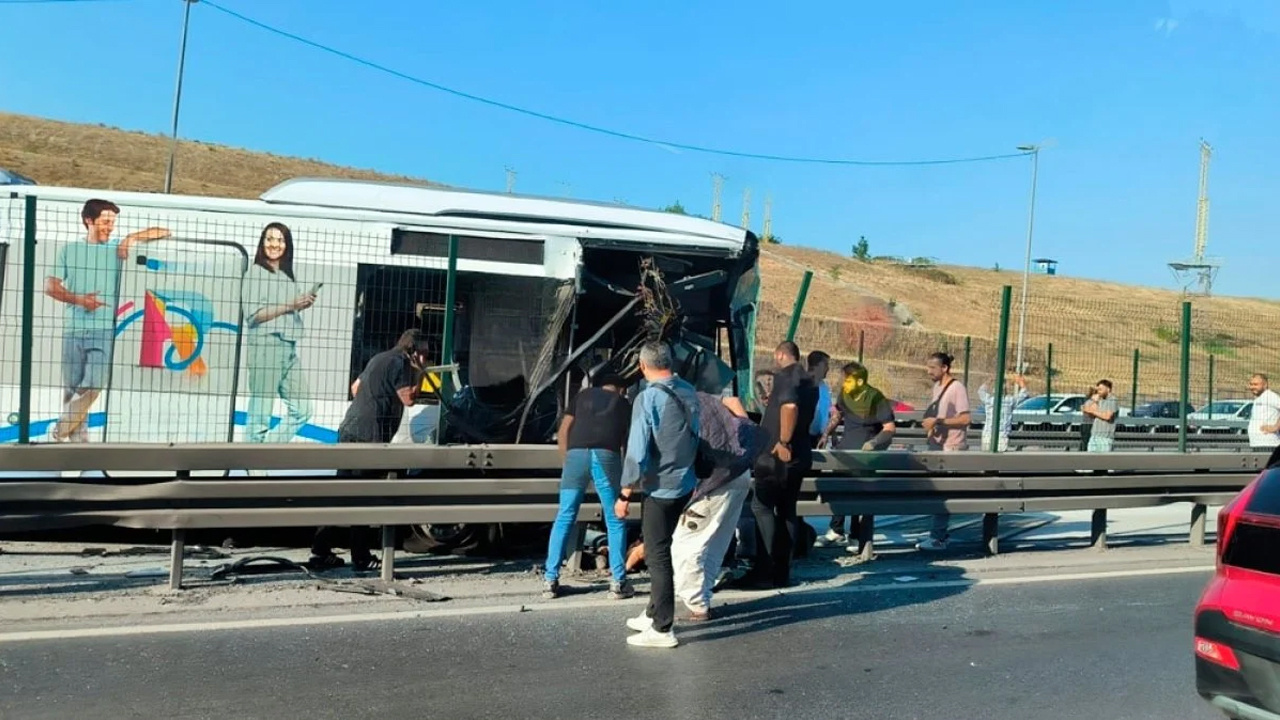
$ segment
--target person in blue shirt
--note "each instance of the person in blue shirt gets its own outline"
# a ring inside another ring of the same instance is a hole
[[[645,559],[651,575],[650,601],[646,611],[627,621],[627,626],[638,634],[628,637],[628,644],[644,647],[674,648],[678,643],[673,632],[675,599],[672,541],[676,527],[697,482],[694,466],[698,454],[700,405],[694,386],[674,375],[672,349],[663,342],[649,342],[642,346],[639,355],[639,367],[647,385],[635,398],[623,469],[620,494],[614,509],[616,517],[627,518],[631,501],[643,492],[642,525]]]
[[[822,351],[811,351],[807,357],[807,366],[817,387],[818,393],[817,403],[809,430],[813,447],[817,449],[825,434],[832,411],[832,398],[831,389],[827,381],[830,368],[830,355]]]
[[[112,357],[121,266],[135,244],[146,243],[171,237],[168,229],[153,227],[128,235],[122,241],[111,238],[121,209],[109,200],[89,199],[82,208],[81,218],[86,231],[85,242],[65,244],[58,250],[56,272],[45,280],[45,295],[66,306],[62,339],[63,409],[60,419],[51,429],[51,439],[57,442],[87,442],[87,420],[91,407],[107,385]]]

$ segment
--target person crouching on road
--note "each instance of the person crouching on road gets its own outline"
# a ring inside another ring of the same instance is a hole
[[[699,392],[699,433],[703,448],[697,475],[702,479],[695,490],[675,532],[672,545],[676,595],[682,600],[688,612],[681,620],[700,622],[710,619],[710,604],[714,587],[750,489],[752,467],[759,454],[766,448],[768,438],[761,428],[735,411],[741,404],[728,402],[723,398]]]
[[[416,328],[403,332],[395,347],[372,357],[350,388],[353,399],[339,427],[338,443],[390,443],[402,421],[405,408],[414,406],[421,385],[429,352],[429,342]],[[333,527],[322,527],[317,530],[313,543],[309,565],[314,570],[325,570],[341,566],[343,561],[333,553]],[[371,554],[367,537],[368,528],[352,527],[350,535],[350,549],[353,568],[359,572],[380,568],[380,560]],[[381,473],[356,470],[339,470],[337,477],[377,477]]]
[[[669,346],[660,342],[648,342],[640,349],[639,366],[647,384],[635,399],[623,470],[622,489],[614,510],[617,518],[626,519],[631,501],[643,490],[642,527],[645,561],[650,571],[651,585],[649,606],[640,615],[627,621],[627,627],[639,634],[628,637],[628,644],[641,647],[674,648],[678,642],[673,632],[675,595],[672,559],[672,538],[679,520],[697,483],[694,467],[699,443],[699,403],[694,386],[674,375],[672,352]]]
[[[589,481],[593,482],[604,511],[611,576],[610,599],[632,598],[634,590],[626,578],[625,558],[627,530],[625,520],[611,512],[617,502],[621,479],[622,455],[630,425],[632,408],[623,394],[625,382],[614,373],[596,377],[592,387],[578,393],[570,410],[566,412],[560,426],[558,440],[563,467],[560,484],[560,508],[550,535],[545,570],[544,598],[553,599],[560,595],[559,577],[567,540],[576,523]]]

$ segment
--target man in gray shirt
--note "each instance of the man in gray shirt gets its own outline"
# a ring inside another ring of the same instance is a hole
[[[1094,398],[1082,408],[1086,419],[1092,418],[1092,429],[1088,444],[1088,452],[1110,452],[1113,446],[1116,429],[1116,422],[1119,412],[1118,403],[1112,395],[1112,382],[1104,378],[1097,383]]]

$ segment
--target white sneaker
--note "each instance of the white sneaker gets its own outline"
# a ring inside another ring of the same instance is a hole
[[[828,529],[825,535],[818,538],[815,544],[820,547],[826,547],[842,545],[847,542],[846,536],[832,529]]]
[[[920,542],[916,545],[916,549],[924,551],[941,551],[947,549],[947,542],[935,539],[936,538],[930,538]]]
[[[642,633],[652,629],[653,623],[652,619],[646,615],[647,611],[643,610],[638,616],[633,618],[629,618],[626,622],[627,627],[632,631]]]
[[[637,634],[627,637],[627,643],[632,646],[656,648],[677,648],[678,642],[672,631],[663,632],[659,632],[651,626]]]

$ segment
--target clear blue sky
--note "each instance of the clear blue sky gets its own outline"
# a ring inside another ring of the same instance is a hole
[[[913,160],[1001,154],[1022,143],[1054,140],[1042,157],[1034,254],[1060,259],[1062,273],[1171,287],[1166,262],[1191,254],[1200,136],[1214,144],[1209,252],[1227,261],[1217,284],[1220,292],[1277,298],[1274,239],[1280,219],[1280,5],[1272,0],[937,0],[884,3],[817,0],[788,7],[768,1],[690,2],[425,3],[412,0],[219,0],[223,5],[270,24],[434,82],[552,114],[648,137],[749,152],[876,160]],[[679,199],[693,212],[710,213],[712,172],[725,174],[725,218],[737,222],[744,186],[753,190],[752,226],[759,232],[764,195],[773,197],[774,230],[787,243],[845,251],[863,234],[876,254],[935,256],[946,262],[1020,269],[1025,239],[1029,160],[923,167],[825,167],[717,157],[600,136],[449,96],[269,34],[201,4],[193,9],[181,127],[185,137],[425,177],[460,186],[502,190],[508,165],[518,170],[517,191],[660,206]],[[182,10],[181,0],[7,4],[0,0],[0,44],[8,61],[0,79],[0,110],[151,131],[167,132]]]

